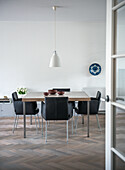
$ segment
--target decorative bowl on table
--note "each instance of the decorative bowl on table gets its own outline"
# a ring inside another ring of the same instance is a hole
[[[48,90],[48,93],[51,95],[53,95],[57,93],[57,90]]]
[[[48,92],[44,92],[44,96],[48,96],[50,94]]]
[[[63,95],[64,93],[64,91],[59,91],[57,92],[59,95]]]

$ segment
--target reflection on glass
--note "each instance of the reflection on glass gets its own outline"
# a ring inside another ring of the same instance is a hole
[[[116,31],[117,29],[116,34],[116,41],[117,39],[116,44],[116,54],[125,54],[125,6],[124,6],[120,8],[116,11],[117,22]]]
[[[114,121],[115,119],[114,124],[114,148],[116,148],[124,157],[125,155],[125,110],[118,108],[114,107],[114,114],[115,112],[114,117]]]
[[[115,5],[119,4],[121,2],[125,0],[115,0]]]
[[[116,61],[116,102],[123,104],[125,104],[125,58],[117,58]]]
[[[116,156],[115,161],[115,166],[116,166],[115,170],[124,170],[125,168],[125,164],[121,159]]]

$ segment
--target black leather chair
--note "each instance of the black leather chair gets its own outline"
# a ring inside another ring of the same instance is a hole
[[[12,98],[14,107],[15,115],[16,115],[15,118],[13,132],[14,134],[15,127],[16,125],[16,129],[17,128],[19,116],[22,115],[23,115],[23,103],[21,98],[18,98],[17,92],[13,92],[15,93],[12,93]],[[35,102],[26,102],[26,115],[34,115],[35,117],[36,131],[37,129],[36,114],[38,115],[39,109],[37,107],[37,103]],[[39,117],[38,118],[39,120]]]
[[[96,115],[97,123],[98,123],[98,127],[100,130],[100,125],[98,115],[99,107],[100,105],[101,93],[102,92],[98,91],[96,97],[95,98],[91,97],[90,106],[90,115]],[[76,107],[76,113],[79,114],[83,115],[87,114],[87,102],[85,101],[79,101],[78,104],[78,110]]]
[[[72,103],[68,103],[68,97],[45,97],[45,102],[46,103],[42,102],[42,113],[41,111],[42,116],[45,120],[46,121],[46,125],[45,130],[46,130],[45,135],[45,139],[47,143],[47,121],[56,120],[66,120],[67,122],[67,143],[68,141],[68,120],[72,118],[73,114],[73,110]],[[73,129],[73,125],[72,123],[72,127]],[[72,122],[73,124],[73,121]]]

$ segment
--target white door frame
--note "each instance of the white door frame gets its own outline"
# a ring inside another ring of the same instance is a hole
[[[110,100],[109,102],[106,102],[106,117],[105,122],[106,126],[105,137],[105,169],[108,170],[113,170],[113,153],[118,156],[118,157],[124,161],[125,161],[125,157],[113,147],[113,124],[114,126],[113,119],[113,106],[119,107],[123,109],[125,109],[125,105],[122,105],[117,103],[113,101],[113,97],[115,96],[113,89],[115,89],[115,87],[116,75],[112,73],[115,72],[116,58],[123,57],[125,58],[125,54],[117,55],[115,53],[115,44],[114,42],[116,41],[115,30],[115,19],[114,14],[115,10],[116,10],[125,5],[125,0],[114,7],[114,0],[107,0],[107,5],[106,26],[106,94],[109,96]]]

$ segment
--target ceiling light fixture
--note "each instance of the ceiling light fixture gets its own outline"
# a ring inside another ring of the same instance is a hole
[[[54,25],[55,29],[55,49],[51,58],[50,61],[49,67],[60,67],[61,66],[60,61],[60,59],[58,55],[57,56],[56,47],[56,10],[57,6],[53,6],[52,9],[54,10],[55,16],[54,15],[55,21]]]

